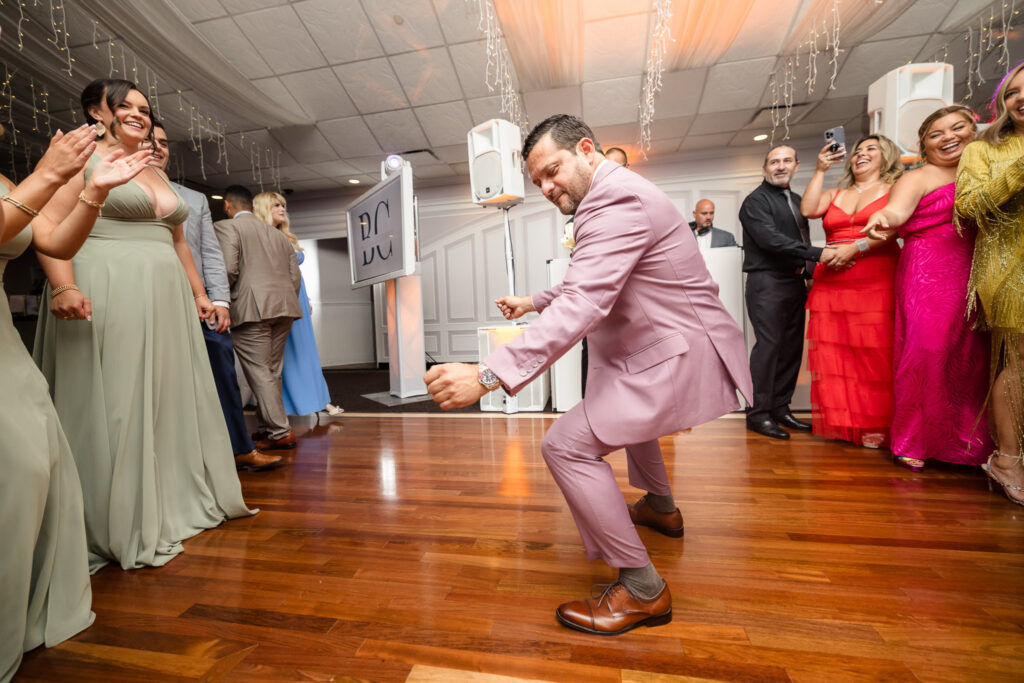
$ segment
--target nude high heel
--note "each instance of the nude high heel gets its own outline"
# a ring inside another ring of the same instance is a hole
[[[1021,461],[1024,465],[1024,455],[1011,456],[996,449],[990,456],[987,463],[981,466],[991,480],[995,482],[1001,486],[1004,494],[1013,503],[1020,506],[1024,506],[1024,488],[1008,482],[1001,481],[994,472],[991,465],[993,458],[997,456],[1007,457]]]

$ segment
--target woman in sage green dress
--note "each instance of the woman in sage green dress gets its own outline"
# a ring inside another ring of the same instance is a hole
[[[48,383],[82,481],[90,568],[93,573],[111,560],[125,569],[163,565],[183,550],[180,542],[229,518],[253,514],[245,506],[197,315],[205,320],[212,312],[184,238],[182,225],[189,211],[160,170],[148,166],[134,181],[110,191],[88,240],[71,262],[40,258],[49,281],[43,300],[53,315],[40,315],[33,354]],[[130,154],[151,136],[152,122],[148,100],[131,82],[113,79],[92,82],[81,94],[86,117],[102,132],[96,151],[101,155],[119,148]],[[95,155],[85,169],[56,194],[45,210],[60,220],[95,169]]]
[[[0,557],[0,682],[7,683],[18,669],[23,653],[41,645],[54,646],[88,627],[93,620],[81,487],[75,464],[44,381],[13,325],[6,295],[0,287],[0,374],[4,379],[4,391],[0,398],[0,432],[5,440],[0,452],[0,528],[3,534],[3,553]],[[58,227],[38,215],[38,208],[44,205],[58,188],[79,172],[95,146],[93,128],[86,125],[64,136],[59,131],[33,173],[18,186],[0,175],[0,195],[3,201],[0,217],[0,279],[8,261],[18,256],[32,243],[38,251],[61,257],[72,256],[86,238],[97,211],[89,202],[102,203],[110,186],[125,182],[144,168],[149,154],[143,153],[119,161],[108,156],[98,167],[78,204]]]

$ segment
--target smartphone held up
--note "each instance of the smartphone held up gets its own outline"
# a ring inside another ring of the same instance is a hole
[[[825,142],[829,144],[829,151],[834,153],[843,150],[845,155],[845,134],[843,126],[837,126],[824,131]]]

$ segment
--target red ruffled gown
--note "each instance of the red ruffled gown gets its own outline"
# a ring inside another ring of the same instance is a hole
[[[808,301],[808,365],[812,376],[811,391],[813,433],[829,439],[837,439],[871,447],[888,447],[893,413],[893,351],[895,308],[894,285],[899,249],[894,240],[857,256],[853,268],[835,270],[818,263]],[[885,194],[851,216],[833,203],[823,218],[827,243],[848,243],[863,237],[861,231],[871,214],[884,207],[888,198]]]

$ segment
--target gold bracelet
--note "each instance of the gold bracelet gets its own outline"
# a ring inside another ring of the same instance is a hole
[[[54,298],[60,294],[64,292],[69,290],[80,291],[78,287],[74,284],[67,284],[54,288],[51,293],[51,298]]]
[[[105,202],[95,202],[90,200],[85,197],[85,190],[83,189],[78,197],[79,201],[80,201],[93,208],[100,210],[105,206]]]
[[[205,293],[200,293],[202,294],[195,295],[194,298],[196,301],[198,298],[205,297],[208,295]]]
[[[33,217],[37,217],[39,215],[39,211],[32,209],[9,195],[4,195],[1,199],[11,204],[22,211]]]

